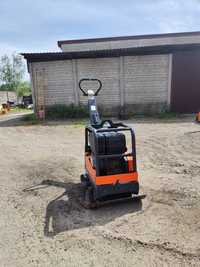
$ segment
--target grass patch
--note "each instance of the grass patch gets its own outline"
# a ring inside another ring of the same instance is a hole
[[[88,120],[84,119],[80,120],[75,120],[71,122],[73,122],[73,126],[76,128],[81,128],[88,124]]]
[[[162,112],[158,114],[154,117],[156,117],[160,119],[173,119],[178,117],[178,114],[173,112]]]
[[[180,115],[180,114],[175,113],[171,112],[159,112],[161,113],[149,114],[136,114],[132,116],[128,116],[122,119],[127,119],[138,118],[136,119],[143,118],[158,119],[168,120],[166,119],[175,119],[181,116]]]
[[[47,108],[46,109],[46,118],[49,119],[75,119],[73,118],[78,119],[87,118],[88,116],[88,110],[87,106],[83,105],[75,106],[74,104],[66,105],[62,105],[58,104],[60,105],[54,105]]]
[[[10,110],[10,112],[14,113],[18,113],[23,112],[21,113],[26,112],[28,113],[32,111],[32,110],[25,108],[16,107],[12,107]]]

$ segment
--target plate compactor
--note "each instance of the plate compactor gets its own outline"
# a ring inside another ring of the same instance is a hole
[[[84,96],[88,96],[88,103],[90,123],[85,129],[85,173],[81,175],[81,182],[84,188],[83,205],[86,208],[95,208],[102,202],[122,199],[126,198],[141,199],[145,197],[145,195],[139,195],[139,187],[136,160],[135,133],[133,129],[122,123],[115,123],[110,120],[101,120],[97,109],[96,98],[102,87],[101,81],[97,79],[81,79],[79,83],[79,87]],[[86,90],[82,88],[85,82],[97,83],[98,87],[95,92],[92,90]],[[128,152],[125,132],[129,132],[131,139],[131,145],[130,152]]]

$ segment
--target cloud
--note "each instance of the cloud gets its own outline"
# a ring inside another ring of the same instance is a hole
[[[0,0],[0,54],[5,53],[9,53],[12,49],[18,52],[39,52],[43,51],[58,50],[56,43],[59,40],[64,39],[94,37],[156,33],[186,31],[194,31],[200,29],[200,23],[199,19],[200,9],[200,1],[196,0],[184,1],[186,0],[145,0],[141,1],[123,0],[125,1],[107,0],[55,0],[36,0],[32,1],[28,0]]]

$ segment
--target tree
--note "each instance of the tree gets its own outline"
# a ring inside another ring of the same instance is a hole
[[[18,86],[24,75],[25,69],[22,57],[20,55],[14,54],[9,58],[8,54],[1,57],[0,62],[0,76],[1,86],[2,90],[7,91],[7,101],[9,101],[8,96],[8,91],[16,91]]]
[[[28,95],[32,94],[31,93],[31,87],[30,82],[26,81],[22,82],[18,82],[20,83],[18,84],[16,92],[18,97],[20,97]]]

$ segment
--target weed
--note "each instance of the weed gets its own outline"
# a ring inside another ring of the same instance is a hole
[[[65,105],[58,104],[46,108],[46,118],[49,119],[64,119],[83,118],[87,118],[88,116],[88,111],[87,106],[83,105],[76,106],[75,104]]]

